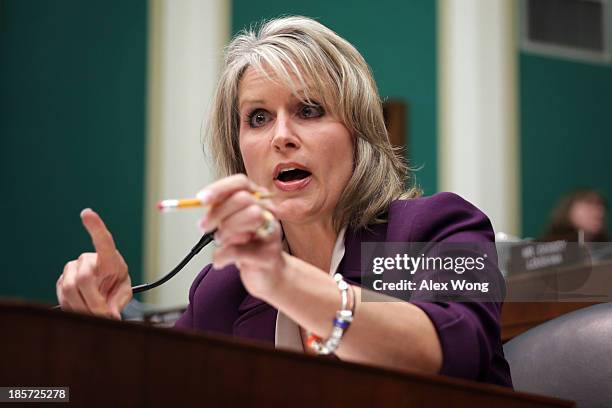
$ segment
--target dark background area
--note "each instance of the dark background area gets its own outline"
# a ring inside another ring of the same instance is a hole
[[[2,145],[0,156],[2,195],[0,210],[2,214],[2,274],[0,296],[22,297],[55,303],[55,283],[67,261],[93,248],[91,242],[80,222],[79,212],[88,206],[98,211],[106,222],[128,264],[134,281],[141,281],[144,172],[147,1],[70,0],[52,1],[22,0],[5,0],[0,3],[0,130]]]

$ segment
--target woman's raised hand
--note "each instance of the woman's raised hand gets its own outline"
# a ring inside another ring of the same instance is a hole
[[[258,198],[254,193],[266,193],[265,189],[257,185],[241,173],[217,181],[198,193],[198,197],[205,204],[210,204],[210,209],[200,220],[200,227],[208,232],[217,229],[215,236],[216,248],[213,254],[213,264],[217,269],[233,263],[240,271],[241,279],[246,288],[252,295],[265,298],[266,294],[275,289],[284,277],[286,261],[282,250],[280,223],[274,218],[275,208],[271,200]]]
[[[120,312],[132,297],[131,282],[128,272],[128,268],[123,258],[116,248],[111,234],[98,214],[90,209],[86,209],[81,212],[82,223],[91,237],[96,253],[82,253],[78,259],[68,262],[56,284],[56,293],[62,309],[116,318],[120,320]]]

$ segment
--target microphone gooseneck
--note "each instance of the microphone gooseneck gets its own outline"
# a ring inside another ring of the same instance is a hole
[[[132,287],[132,294],[140,293],[157,287],[163,284],[172,278],[186,266],[194,256],[198,254],[204,247],[214,240],[214,235],[215,231],[213,231],[203,235],[196,245],[193,247],[187,255],[174,269],[164,276],[156,281],[149,283],[142,284]]]

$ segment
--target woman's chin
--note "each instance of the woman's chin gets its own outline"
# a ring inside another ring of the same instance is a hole
[[[304,215],[298,213],[292,212],[277,211],[276,215],[279,220],[283,222],[292,223],[302,223],[306,221],[308,217]]]
[[[291,206],[288,202],[286,206],[282,204],[277,206],[276,215],[278,219],[284,222],[295,223],[303,223],[313,218],[313,214],[311,214],[311,208],[307,208],[306,206],[291,204]]]

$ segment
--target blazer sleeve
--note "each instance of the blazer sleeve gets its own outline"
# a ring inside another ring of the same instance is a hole
[[[201,282],[207,274],[212,268],[212,264],[209,264],[201,271],[193,282],[190,289],[189,294],[189,303],[187,308],[181,316],[175,323],[174,328],[185,329],[194,329],[194,295],[197,289]]]
[[[435,326],[441,345],[443,356],[441,374],[469,379],[484,379],[490,376],[494,358],[501,350],[500,329],[499,323],[501,306],[499,301],[480,301],[464,302],[442,301],[423,301],[415,300],[411,302],[423,310]],[[421,208],[415,211],[412,230],[417,232],[410,239],[414,242],[475,243],[482,242],[493,248],[489,243],[494,242],[494,233],[488,217],[475,207],[457,195],[450,193],[441,193],[428,198],[429,202],[423,202]],[[496,284],[505,289],[503,278],[497,266],[496,253],[490,255],[489,273],[488,278],[496,280]]]
[[[439,374],[469,379],[481,379],[487,377],[487,372],[493,359],[495,338],[499,336],[498,318],[499,314],[497,306],[480,302],[463,303],[455,302],[430,302],[414,301],[413,303],[424,311],[431,320],[435,327],[440,341],[443,355],[443,363]]]

